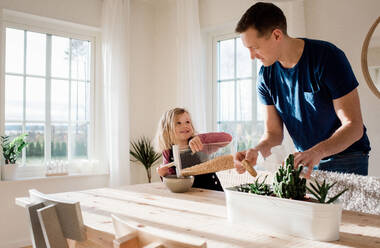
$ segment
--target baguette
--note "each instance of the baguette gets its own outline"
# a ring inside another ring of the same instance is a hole
[[[250,165],[248,161],[244,159],[242,162],[243,167],[248,171],[251,176],[255,177],[257,176],[257,172],[256,171],[253,167],[253,166]]]
[[[230,169],[234,168],[234,164],[233,155],[222,155],[224,156],[220,156],[208,161],[186,168],[181,171],[181,175],[183,176],[198,175],[211,173]]]

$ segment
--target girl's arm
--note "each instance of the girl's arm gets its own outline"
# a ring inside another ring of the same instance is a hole
[[[216,152],[218,149],[227,145],[231,142],[232,138],[233,137],[229,134],[224,132],[213,132],[211,133],[207,133],[198,135],[201,144],[196,147],[201,148],[195,151],[202,150],[209,154]],[[190,147],[195,146],[191,142],[190,140]],[[211,145],[206,145],[209,144]]]
[[[200,134],[199,136],[203,144],[214,143],[221,143],[225,142],[225,144],[220,146],[221,147],[225,146],[226,145],[231,142],[232,138],[233,137],[229,134],[225,132],[212,132],[208,133]]]
[[[162,177],[168,175],[175,175],[176,173],[175,166],[169,167],[165,167],[161,165],[164,165],[170,163],[170,150],[166,150],[162,152],[163,158],[163,164],[158,166],[157,168],[157,172],[160,177],[162,182]]]

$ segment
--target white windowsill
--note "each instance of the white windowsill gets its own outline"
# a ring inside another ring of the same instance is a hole
[[[19,181],[38,180],[66,178],[75,177],[88,176],[109,175],[109,171],[107,167],[103,165],[100,165],[99,161],[95,160],[79,160],[71,163],[64,167],[60,166],[53,166],[49,172],[50,174],[66,172],[66,174],[60,175],[46,175],[47,171],[46,166],[42,165],[27,166],[11,165],[0,165],[2,182]]]
[[[6,183],[20,181],[28,181],[45,180],[60,179],[62,178],[63,179],[79,177],[83,177],[102,176],[109,176],[109,173],[102,172],[104,173],[72,173],[67,175],[59,176],[45,176],[27,177],[22,177],[10,180],[1,180],[0,183]]]

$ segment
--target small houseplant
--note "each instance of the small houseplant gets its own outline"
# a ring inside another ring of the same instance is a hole
[[[327,192],[334,184],[320,184],[316,182],[317,186],[310,184],[312,189],[308,189],[306,185],[306,179],[301,177],[302,166],[295,168],[294,163],[294,157],[291,153],[285,161],[285,165],[279,168],[275,174],[273,184],[265,184],[265,179],[261,182],[257,180],[251,184],[245,184],[225,189],[228,220],[240,224],[251,225],[270,232],[277,233],[283,233],[321,241],[333,241],[339,239],[339,226],[341,217],[342,207],[342,203],[332,203],[347,190],[345,190],[326,201]],[[306,196],[306,190],[309,190],[317,199]]]
[[[256,194],[261,195],[269,195],[276,196],[282,198],[297,200],[310,200],[306,196],[306,191],[310,192],[316,199],[320,203],[325,203],[327,204],[332,203],[340,197],[340,196],[349,189],[345,189],[336,195],[332,197],[327,200],[328,191],[337,183],[328,184],[324,179],[323,184],[319,184],[318,181],[315,181],[316,186],[312,183],[310,183],[311,188],[306,186],[306,179],[301,177],[303,166],[299,166],[297,170],[294,166],[294,157],[291,153],[286,160],[284,166],[279,168],[276,173],[273,182],[273,188],[270,184],[264,184],[267,177],[267,175],[261,183],[258,182],[259,178],[252,184],[245,184],[237,186],[237,190],[243,192]]]
[[[131,161],[135,162],[137,161],[141,163],[145,168],[147,175],[149,184],[151,181],[151,168],[157,160],[161,157],[161,153],[156,153],[153,146],[148,138],[143,136],[136,141],[132,141],[131,144],[130,155],[135,159],[131,159]]]
[[[18,177],[19,166],[18,166],[16,162],[21,156],[22,151],[28,144],[29,143],[25,141],[27,134],[22,134],[18,136],[11,140],[9,136],[1,136],[2,142],[1,142],[3,157],[4,157],[5,165],[1,165],[1,178],[4,180],[12,180]]]
[[[13,139],[12,141],[9,140],[9,136],[1,136],[2,141],[2,145],[3,156],[5,160],[5,164],[16,164],[17,159],[19,158],[21,154],[23,149],[29,144],[25,140],[27,134],[21,134]]]

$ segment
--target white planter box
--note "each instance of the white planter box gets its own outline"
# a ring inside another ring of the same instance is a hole
[[[281,198],[269,196],[264,196],[236,191],[235,187],[225,189],[227,209],[228,220],[234,223],[247,225],[269,233],[278,233],[292,235],[313,240],[326,241],[333,241],[339,239],[339,228],[341,220],[342,207],[342,203],[324,204],[295,200]]]

